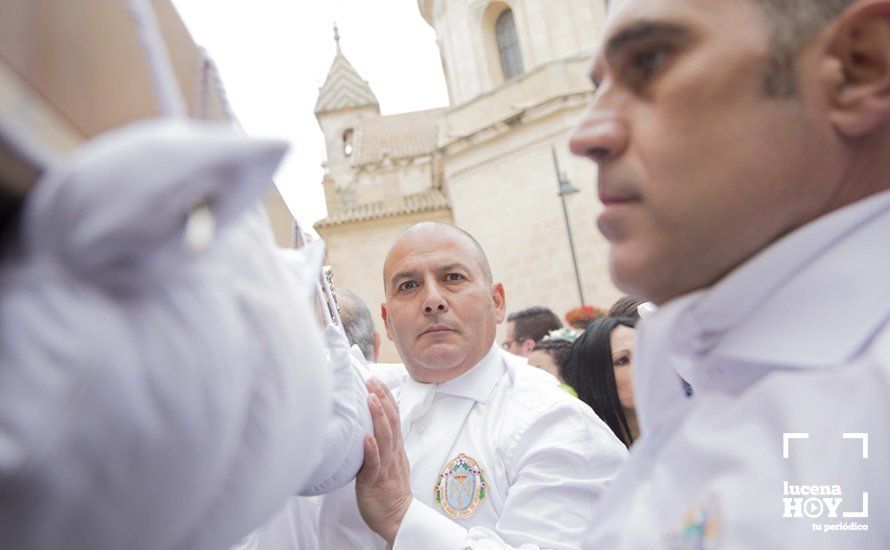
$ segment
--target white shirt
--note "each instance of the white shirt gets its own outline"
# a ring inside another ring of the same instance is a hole
[[[287,146],[281,143],[250,139],[222,125],[172,120],[146,120],[99,136],[58,160],[33,188],[25,203],[19,254],[3,258],[0,275],[0,544],[7,548],[193,550],[226,548],[274,513],[290,495],[304,487],[321,455],[321,445],[331,413],[330,388],[320,333],[308,302],[275,254],[268,221],[258,205]],[[219,230],[202,251],[185,246],[183,234],[189,211],[201,203],[210,205]]]
[[[890,364],[890,192],[884,192],[820,218],[781,239],[710,288],[672,301],[640,324],[634,383],[642,437],[632,450],[630,460],[600,506],[584,548],[597,549],[686,548],[755,549],[890,548]],[[677,372],[694,385],[695,397],[686,400],[676,380]]]
[[[616,476],[627,451],[605,424],[587,406],[559,388],[555,378],[532,367],[523,360],[493,347],[481,362],[463,375],[442,384],[422,384],[409,379],[393,393],[399,402],[405,446],[411,468],[410,483],[415,498],[403,520],[393,546],[397,549],[435,549],[486,548],[500,540],[513,544],[530,544],[526,548],[578,548],[591,519],[593,509],[611,479]],[[324,497],[320,523],[321,548],[336,550],[385,548],[385,542],[362,523],[355,502],[353,484]],[[477,466],[485,485],[484,499],[479,497],[479,478],[444,493],[457,506],[475,506],[471,515],[464,519],[449,519],[434,493],[443,470],[462,454]]]

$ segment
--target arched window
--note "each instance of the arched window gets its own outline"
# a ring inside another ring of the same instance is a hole
[[[509,80],[523,73],[524,72],[523,63],[512,10],[508,8],[501,13],[496,20],[495,31],[501,64],[505,80]]]
[[[342,136],[342,149],[345,156],[348,157],[352,155],[353,149],[353,136],[354,132],[352,128],[345,130]]]

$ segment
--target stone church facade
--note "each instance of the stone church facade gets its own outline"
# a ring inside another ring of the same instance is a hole
[[[394,361],[398,358],[379,318],[379,305],[383,300],[382,267],[384,256],[398,232],[414,222],[436,219],[456,224],[474,235],[488,253],[495,279],[505,285],[508,312],[543,304],[561,315],[580,303],[554,163],[554,150],[563,173],[579,191],[565,196],[585,302],[607,308],[619,294],[608,279],[607,244],[594,225],[601,207],[596,196],[596,166],[568,154],[568,136],[593,92],[587,76],[592,54],[606,15],[603,0],[515,0],[511,2],[480,0],[418,0],[419,11],[436,32],[450,100],[447,108],[384,116],[372,90],[351,65],[339,47],[314,109],[326,141],[327,159],[323,183],[329,216],[314,225],[327,244],[327,260],[333,267],[336,285],[353,289],[369,303],[382,337],[381,361]],[[503,341],[505,331],[502,325],[498,338]]]

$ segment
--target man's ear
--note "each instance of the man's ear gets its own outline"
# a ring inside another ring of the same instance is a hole
[[[381,307],[381,315],[384,322],[384,325],[386,329],[386,333],[389,340],[393,341],[393,337],[390,322],[387,311],[386,304],[382,302]]]
[[[495,307],[496,324],[499,324],[503,322],[505,318],[506,306],[504,289],[502,283],[496,283],[491,286],[492,297]]]
[[[841,65],[842,81],[832,86],[832,123],[841,134],[850,137],[857,137],[867,134],[885,122],[890,115],[890,0],[872,0],[857,3],[842,14],[834,24],[828,43],[829,52]]]
[[[522,355],[526,356],[531,353],[534,349],[536,344],[535,340],[528,338],[522,342],[521,347]]]

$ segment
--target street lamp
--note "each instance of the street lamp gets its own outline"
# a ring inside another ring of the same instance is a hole
[[[567,208],[566,199],[566,195],[577,193],[579,190],[566,178],[565,174],[561,172],[555,147],[551,147],[553,161],[558,183],[559,195],[561,201],[571,254],[579,298],[582,307],[585,303],[575,249],[574,241]]]

